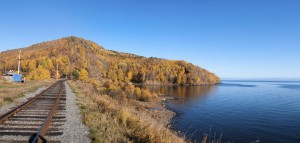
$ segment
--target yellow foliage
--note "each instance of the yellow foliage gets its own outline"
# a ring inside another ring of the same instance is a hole
[[[136,87],[134,93],[135,91],[135,94],[137,97],[138,98],[142,97],[141,96],[141,91],[139,87]]]
[[[124,79],[124,74],[122,70],[120,68],[118,71],[118,79],[119,81],[123,81]]]
[[[79,75],[79,80],[86,82],[89,80],[88,74],[87,70],[83,69],[81,69]]]
[[[146,89],[142,89],[141,91],[142,95],[140,96],[139,100],[144,101],[150,101],[154,96],[153,97],[150,91]]]
[[[42,65],[44,69],[46,69],[54,78],[56,74],[56,67],[58,64],[59,72],[62,76],[73,75],[77,79],[78,75],[73,72],[77,69],[85,69],[87,72],[82,73],[81,80],[84,81],[88,81],[88,78],[96,78],[98,79],[107,78],[115,82],[122,81],[142,84],[147,83],[186,84],[212,84],[219,83],[220,79],[214,74],[200,67],[184,61],[168,60],[157,58],[147,58],[131,54],[117,52],[103,49],[102,47],[91,41],[72,36],[71,37],[61,38],[61,39],[45,42],[33,45],[27,48],[22,49],[22,54],[21,73],[29,75],[33,79],[37,75],[36,71],[37,65]],[[4,67],[8,70],[16,70],[16,62],[18,55],[18,50],[8,50],[0,53],[0,63],[5,63],[0,65],[0,70],[4,71]],[[35,78],[45,78],[39,76]]]
[[[99,81],[98,81],[94,78],[93,78],[89,80],[89,84],[90,83],[95,87],[99,87],[100,85]]]
[[[38,80],[45,79],[49,79],[50,77],[50,72],[41,65],[39,65],[37,69],[32,70],[29,75],[31,79]]]
[[[30,60],[28,65],[28,69],[31,71],[35,70],[36,68],[36,61],[34,60]]]
[[[130,82],[132,78],[133,74],[131,70],[127,73],[127,77],[125,79],[126,82]]]

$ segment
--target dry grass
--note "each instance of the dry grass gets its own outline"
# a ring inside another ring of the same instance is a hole
[[[92,85],[75,81],[69,81],[70,86],[76,94],[78,98],[78,103],[82,113],[84,122],[90,129],[90,137],[93,142],[124,142],[155,143],[176,143],[187,142],[182,138],[178,137],[176,133],[168,128],[167,128],[165,124],[153,116],[159,113],[150,113],[149,109],[146,108],[148,103],[138,101],[126,98],[122,98],[116,99],[106,95],[101,95],[95,91]]]
[[[40,87],[44,86],[48,86],[55,82],[53,81],[55,80],[50,80],[32,81],[27,81],[26,83],[22,83],[8,82],[3,79],[0,76],[0,107],[6,104],[8,104],[14,102],[16,98],[20,98],[21,97],[26,93],[32,92],[39,88]]]

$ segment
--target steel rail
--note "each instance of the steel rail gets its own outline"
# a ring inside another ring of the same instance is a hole
[[[56,112],[59,105],[62,93],[63,85],[64,81],[60,81],[62,82],[59,84],[61,84],[59,92],[57,96],[56,95],[56,100],[52,107],[51,111],[49,112],[47,117],[44,122],[39,131],[35,136],[32,142],[33,143],[40,143],[45,142],[45,141],[44,137],[48,129],[54,115],[55,115],[55,111]]]

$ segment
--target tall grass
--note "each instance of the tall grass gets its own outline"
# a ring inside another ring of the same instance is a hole
[[[90,128],[90,137],[94,143],[111,142],[124,142],[155,143],[177,143],[186,142],[185,139],[179,137],[176,132],[172,131],[159,122],[154,119],[149,115],[145,114],[141,111],[133,110],[133,108],[138,108],[137,106],[133,106],[132,102],[141,102],[139,101],[132,101],[126,98],[120,98],[116,99],[108,95],[99,94],[99,93],[91,84],[83,83],[76,81],[69,81],[71,88],[75,91],[78,98],[78,104],[80,108],[83,115],[83,120],[86,125]],[[135,89],[133,87],[133,92]]]

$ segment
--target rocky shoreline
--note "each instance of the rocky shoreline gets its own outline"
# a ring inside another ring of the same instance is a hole
[[[180,135],[180,131],[176,130],[174,127],[174,120],[176,120],[176,118],[182,114],[182,113],[173,109],[172,109],[166,105],[167,103],[168,102],[172,100],[178,100],[182,99],[182,98],[172,95],[160,95],[161,99],[162,97],[161,103],[162,105],[165,109],[170,111],[174,113],[174,115],[169,121],[169,123],[167,127],[173,130],[174,131],[176,131],[179,135],[183,137],[183,135]]]

